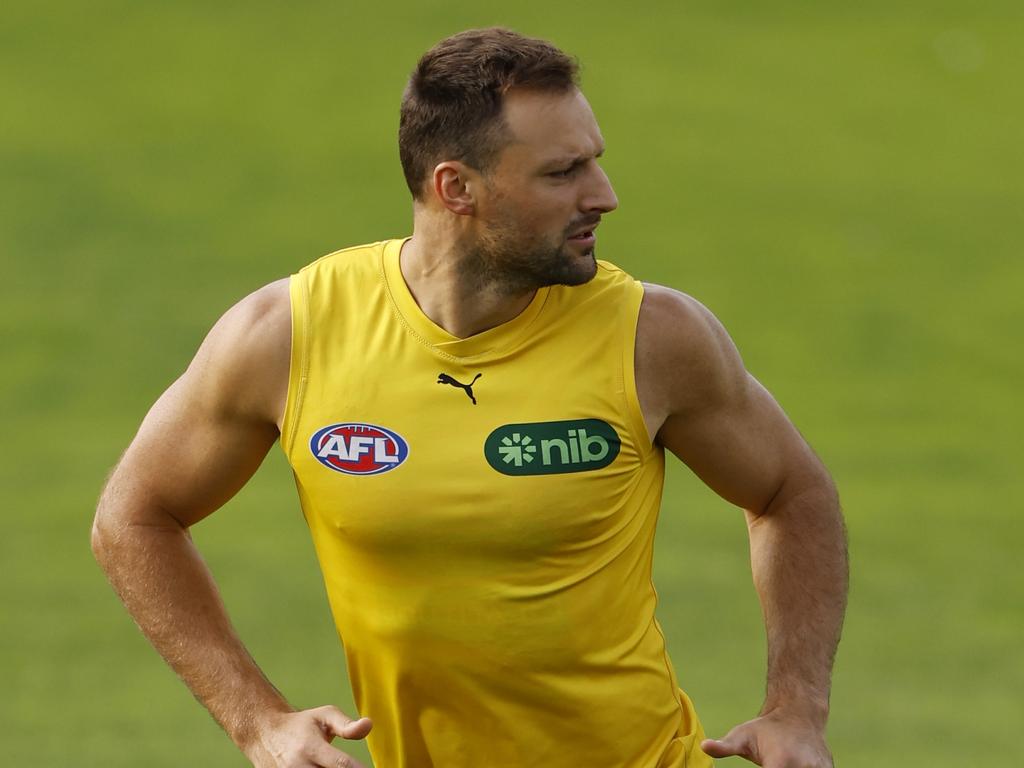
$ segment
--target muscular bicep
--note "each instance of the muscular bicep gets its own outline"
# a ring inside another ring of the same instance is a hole
[[[720,323],[707,309],[687,295],[659,286],[646,286],[637,332],[637,382],[656,441],[686,463],[705,483],[725,499],[755,513],[763,510],[786,481],[818,468],[817,459],[771,395],[745,369],[737,349]]]
[[[734,393],[705,409],[669,415],[658,434],[658,441],[684,462],[710,487],[728,501],[756,513],[762,512],[788,478],[803,471],[815,460],[808,447],[769,392],[744,370]]]
[[[131,496],[131,506],[143,513],[148,510],[170,515],[186,528],[219,508],[239,490],[257,469],[278,435],[272,424],[258,424],[217,416],[201,399],[187,373],[172,385],[153,406],[111,478],[108,493]]]
[[[173,520],[186,527],[208,515],[229,500],[255,472],[278,436],[277,422],[286,392],[290,329],[286,284],[278,283],[252,295],[227,313],[211,331],[187,370],[154,404],[108,482],[99,512],[140,523]]]

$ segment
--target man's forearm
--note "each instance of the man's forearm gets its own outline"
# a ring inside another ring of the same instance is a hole
[[[125,517],[102,505],[93,528],[92,543],[95,555],[128,610],[149,640],[243,751],[255,735],[258,715],[292,710],[282,695],[268,682],[235,633],[210,573],[186,531],[171,518],[153,523],[126,522]]]
[[[807,717],[823,726],[827,718],[832,666],[844,618],[848,585],[848,570],[846,537],[837,495],[830,479],[824,474],[790,488],[784,486],[762,514],[748,514],[753,576],[765,616],[768,645],[768,673],[764,713],[781,710]]]

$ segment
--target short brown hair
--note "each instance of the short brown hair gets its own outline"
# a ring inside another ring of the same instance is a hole
[[[435,164],[447,159],[459,160],[485,173],[499,155],[507,140],[506,127],[501,115],[504,94],[513,88],[532,88],[557,92],[567,91],[578,85],[578,62],[545,40],[526,37],[506,28],[493,27],[464,31],[441,41],[423,55],[411,75],[401,102],[399,136],[399,152],[405,178],[414,199],[422,200],[424,183]]]

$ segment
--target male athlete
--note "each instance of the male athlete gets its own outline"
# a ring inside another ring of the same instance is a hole
[[[422,57],[403,96],[399,136],[401,161],[413,198],[413,236],[338,251],[242,300],[215,325],[188,369],[155,404],[105,487],[93,530],[93,549],[125,604],[151,641],[255,766],[356,766],[332,741],[367,737],[377,768],[579,768],[701,768],[715,757],[740,756],[767,768],[823,768],[832,764],[825,740],[831,669],[846,601],[845,539],[836,494],[828,474],[768,393],[748,374],[724,329],[702,305],[675,290],[640,283],[609,263],[595,261],[596,227],[618,202],[599,161],[605,145],[570,58],[548,43],[501,29],[471,30],[443,41]],[[220,507],[245,483],[278,439],[292,466],[347,657],[359,719],[328,706],[298,712],[263,676],[236,634],[187,529]],[[717,740],[705,739],[691,701],[679,688],[655,614],[650,560],[667,448],[723,497],[747,511],[754,578],[764,609],[769,646],[767,695],[761,714]]]

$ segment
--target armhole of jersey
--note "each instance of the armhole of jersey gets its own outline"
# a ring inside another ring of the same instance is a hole
[[[285,411],[282,423],[281,445],[286,456],[291,459],[296,430],[298,426],[300,409],[304,398],[307,379],[308,351],[309,305],[307,291],[307,281],[301,272],[291,276],[289,285],[291,324],[291,344],[288,386]]]
[[[637,390],[635,372],[635,359],[636,337],[640,309],[644,294],[643,284],[639,281],[634,280],[627,299],[624,303],[622,323],[623,333],[623,345],[622,374],[628,421],[642,461],[645,461],[654,450],[652,439],[648,434]]]

